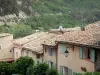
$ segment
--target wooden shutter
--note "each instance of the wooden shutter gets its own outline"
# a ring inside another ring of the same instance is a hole
[[[68,67],[68,75],[72,75],[72,69],[69,69]]]
[[[66,50],[66,46],[63,44],[60,45],[61,49],[60,47],[62,53],[64,53]]]
[[[90,52],[90,58],[92,62],[95,62],[95,50],[91,49]]]
[[[79,56],[82,60],[83,56],[83,48],[81,46],[79,49]]]
[[[66,67],[64,67],[65,73],[65,75],[68,75],[68,68]]]
[[[63,75],[63,66],[60,66],[60,75]]]

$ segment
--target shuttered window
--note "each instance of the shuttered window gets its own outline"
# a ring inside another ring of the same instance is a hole
[[[81,46],[79,49],[79,56],[82,60],[83,56],[83,48]]]
[[[63,75],[63,66],[60,66],[60,75]]]
[[[68,67],[68,75],[72,75],[72,69],[69,69]]]
[[[62,53],[64,53],[66,50],[66,45],[64,44],[60,44],[60,48]]]
[[[90,60],[93,62],[95,62],[95,50],[91,49],[90,54]]]
[[[49,48],[48,51],[49,56],[53,56],[53,48]]]

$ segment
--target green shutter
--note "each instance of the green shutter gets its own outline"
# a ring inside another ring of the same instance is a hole
[[[79,50],[79,56],[82,60],[83,56],[83,48],[80,47]]]
[[[63,54],[66,50],[66,45],[62,44],[60,45],[61,49],[61,51]]]
[[[68,75],[72,75],[72,69],[69,69],[68,67]]]
[[[90,52],[90,58],[92,62],[95,62],[95,50],[91,49]]]
[[[63,75],[63,66],[60,66],[60,75]]]

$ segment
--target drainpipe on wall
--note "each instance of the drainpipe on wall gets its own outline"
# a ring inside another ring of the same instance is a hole
[[[58,71],[58,45],[57,43],[55,47],[57,48],[55,48],[56,52],[56,68]]]

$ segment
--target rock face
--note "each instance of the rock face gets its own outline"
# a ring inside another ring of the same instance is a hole
[[[0,13],[0,25],[5,25],[3,24],[11,25],[20,23],[20,22],[25,20],[27,17],[27,16],[31,15],[32,11],[32,6],[31,8],[32,4],[31,5],[32,1],[33,0],[1,0],[0,3],[1,1],[0,6],[0,10],[1,8]],[[11,10],[8,10],[9,9]]]

